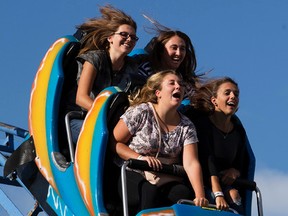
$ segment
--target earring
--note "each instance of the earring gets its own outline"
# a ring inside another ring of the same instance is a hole
[[[113,40],[112,42],[111,37],[108,37],[107,40],[109,43],[109,44],[113,44]]]

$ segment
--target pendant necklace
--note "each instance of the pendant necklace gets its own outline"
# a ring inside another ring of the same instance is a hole
[[[169,129],[167,125],[166,123],[165,125],[165,123],[160,117],[156,111],[157,118],[160,120],[162,126],[164,126],[167,131],[167,132],[159,125],[161,129],[165,134],[166,141],[167,140],[171,139],[170,138]]]
[[[231,124],[230,124],[226,133],[226,134],[223,135],[222,133],[224,139],[226,139],[229,134],[230,130],[230,128]]]
[[[215,125],[215,126],[217,130],[223,137],[225,140],[228,136],[231,128],[231,124],[227,125],[229,126],[227,132],[225,132],[221,130]]]
[[[216,129],[216,132],[217,130],[220,135],[221,133],[221,137],[222,135],[225,140],[228,136],[230,132],[230,130],[233,126],[232,122],[229,122],[228,128],[227,129],[225,133],[224,131],[220,129],[221,128],[216,126],[220,124],[216,124],[216,121],[213,119],[211,119],[212,123]]]

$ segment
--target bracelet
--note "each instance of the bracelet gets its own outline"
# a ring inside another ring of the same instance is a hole
[[[140,155],[136,158],[139,160],[141,160],[143,157],[144,156]]]
[[[222,191],[216,191],[218,192],[214,192],[214,194],[215,198],[220,197],[224,197],[224,195]]]

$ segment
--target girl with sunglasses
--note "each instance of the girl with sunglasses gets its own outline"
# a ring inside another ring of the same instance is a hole
[[[80,52],[76,59],[78,64],[77,84],[70,92],[67,101],[69,109],[66,112],[74,110],[84,110],[86,111],[90,109],[95,98],[99,93],[100,91],[109,86],[117,86],[126,91],[133,81],[132,78],[137,70],[137,66],[131,58],[127,56],[135,46],[138,39],[136,32],[137,26],[135,21],[129,16],[123,12],[109,5],[100,8],[100,13],[103,15],[99,18],[93,18],[82,24],[77,27],[82,34]],[[77,143],[78,136],[84,120],[74,119],[71,122],[71,126],[73,142]]]

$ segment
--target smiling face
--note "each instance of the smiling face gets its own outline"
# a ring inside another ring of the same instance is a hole
[[[164,46],[164,51],[162,55],[161,61],[164,69],[171,69],[176,70],[180,65],[185,57],[186,53],[186,45],[184,40],[180,37],[176,35],[175,35],[168,40]]]
[[[215,107],[215,111],[224,113],[226,115],[232,115],[237,111],[239,102],[239,90],[236,85],[230,82],[227,82],[220,85],[217,92],[217,96],[216,97],[212,97],[211,100]]]
[[[178,75],[172,74],[167,74],[163,79],[160,90],[156,90],[156,95],[158,99],[158,105],[161,101],[161,103],[164,103],[169,106],[169,105],[176,106],[178,107],[181,103],[183,99],[184,91],[184,89],[182,85],[182,79],[177,76]]]
[[[124,25],[120,25],[116,32],[113,35],[109,36],[108,40],[110,44],[110,48],[109,51],[111,53],[117,53],[121,55],[128,55],[132,50],[135,46],[137,41],[136,42],[135,37],[136,35],[135,30],[132,26],[125,24]],[[129,35],[128,37],[126,36]]]

